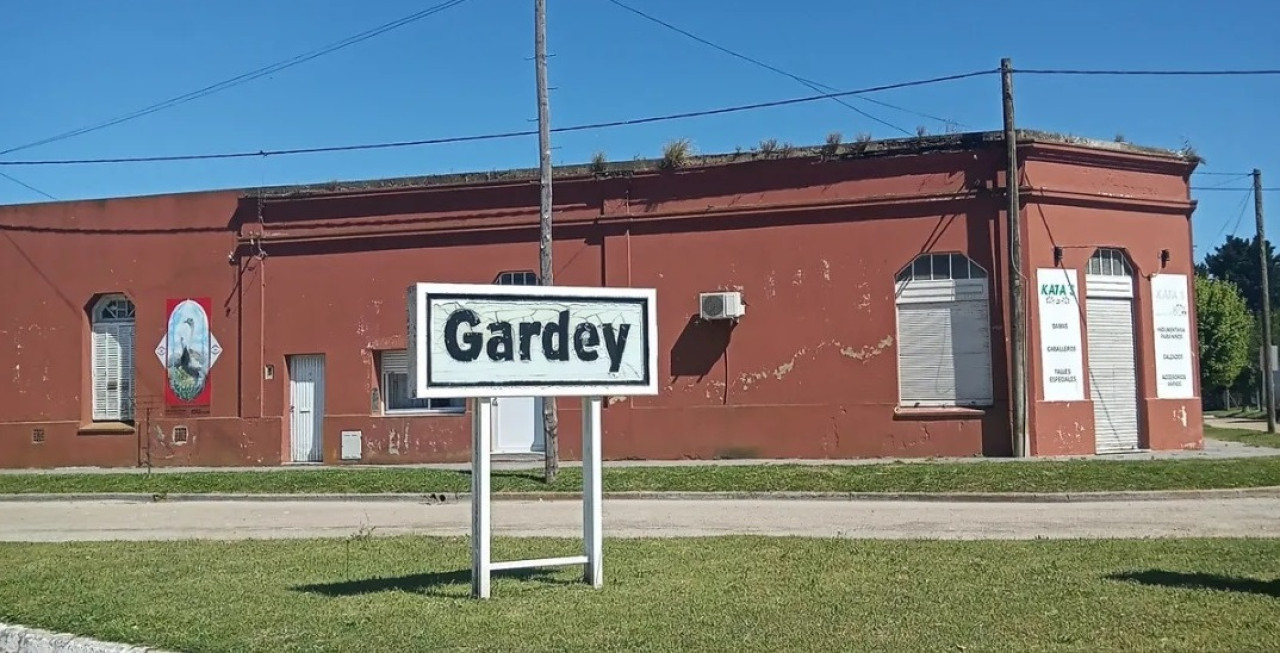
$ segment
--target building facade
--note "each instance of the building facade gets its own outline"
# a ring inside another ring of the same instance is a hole
[[[0,387],[0,467],[179,465],[385,464],[469,460],[467,401],[414,399],[406,370],[406,287],[417,281],[536,284],[539,192],[535,170],[0,207],[0,263],[9,302],[0,320],[0,368],[10,381]],[[605,399],[605,458],[1010,456],[1008,259],[1003,144],[998,133],[849,144],[838,150],[702,157],[674,169],[659,162],[556,169],[554,279],[560,285],[656,287],[660,395]],[[1028,359],[1028,431],[1033,456],[1202,446],[1195,351],[1189,177],[1195,164],[1173,153],[1025,132],[1019,139]],[[535,455],[543,448],[538,398],[499,399],[494,448],[497,453]],[[749,308],[737,323],[699,319],[699,292],[738,290]],[[561,455],[578,456],[578,404],[561,400]]]

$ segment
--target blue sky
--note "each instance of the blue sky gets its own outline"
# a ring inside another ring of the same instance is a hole
[[[1226,4],[1184,0],[1124,0],[1035,3],[994,0],[976,5],[937,1],[898,2],[717,0],[624,0],[629,4],[714,42],[807,78],[844,90],[990,68],[1009,55],[1017,68],[1280,68],[1280,3],[1247,0]],[[468,0],[461,5],[370,40],[237,87],[107,129],[0,157],[4,160],[83,158],[272,149],[419,139],[530,129],[535,117],[532,0]],[[0,150],[92,124],[313,49],[433,5],[440,0],[218,2],[15,0],[0,23],[0,84],[5,90]],[[549,0],[551,113],[554,126],[647,116],[811,95],[813,91],[796,82],[723,54],[600,0]],[[1205,171],[1244,172],[1260,167],[1269,187],[1280,187],[1275,108],[1280,105],[1280,77],[1198,78],[1023,77],[1015,82],[1019,126],[1109,139],[1121,132],[1131,143],[1176,148],[1188,140],[1207,161]],[[536,166],[536,138],[375,151],[216,161],[0,169],[60,199],[70,199]],[[664,142],[686,136],[704,153],[750,147],[766,138],[812,145],[833,131],[886,138],[900,133],[828,100],[806,105],[557,136],[555,163],[585,162],[598,150],[615,160],[657,156]],[[991,76],[874,95],[875,99],[958,122],[963,131],[1000,128],[999,78]],[[1197,192],[1196,253],[1201,256],[1227,233],[1252,234],[1252,213],[1244,192]],[[913,133],[919,124],[941,133],[942,122],[853,99],[854,104]],[[0,177],[0,204],[35,202],[46,198]],[[1195,184],[1246,188],[1249,179],[1197,175]],[[1268,193],[1272,234],[1280,223],[1280,192]]]

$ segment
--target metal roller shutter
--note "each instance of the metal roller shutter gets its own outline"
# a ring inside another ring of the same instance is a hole
[[[1139,434],[1134,345],[1134,324],[1131,299],[1108,297],[1088,297],[1086,312],[1090,393],[1094,408],[1096,453],[1112,453],[1137,450],[1139,446]]]
[[[897,309],[898,319],[899,398],[902,406],[988,405],[992,402],[991,359],[989,332],[989,314],[985,281],[914,281],[901,287]]]

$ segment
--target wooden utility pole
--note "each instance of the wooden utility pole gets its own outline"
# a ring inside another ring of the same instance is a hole
[[[1023,292],[1019,186],[1020,177],[1014,114],[1012,59],[1002,58],[1001,63],[1003,114],[1003,137],[1006,148],[1007,165],[1006,174],[1009,296],[1007,300],[1010,310],[1010,338],[1012,359],[1011,363],[1010,394],[1011,425],[1014,457],[1025,457],[1029,455],[1026,425],[1026,371],[1027,359]]]
[[[546,41],[546,0],[534,0],[535,16],[535,48],[540,164],[540,284],[553,286],[554,280],[552,258],[552,166],[550,136]],[[543,397],[542,401],[543,413],[545,461],[544,474],[545,482],[553,483],[558,473],[558,414],[554,397]]]
[[[1261,171],[1255,168],[1252,172],[1256,227],[1259,250],[1262,319],[1263,367],[1263,400],[1267,417],[1267,433],[1276,433],[1275,394],[1273,370],[1271,323],[1271,305],[1269,289],[1269,275],[1270,263],[1265,232],[1262,198]]]

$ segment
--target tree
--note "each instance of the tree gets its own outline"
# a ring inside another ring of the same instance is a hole
[[[1217,279],[1211,279],[1197,275],[1195,281],[1195,297],[1199,338],[1200,368],[1202,387],[1218,390],[1231,388],[1249,363],[1256,338],[1254,321],[1244,298],[1233,282]]]
[[[1229,234],[1225,241],[1206,257],[1202,265],[1197,266],[1197,273],[1207,274],[1210,278],[1233,283],[1243,297],[1251,313],[1259,316],[1262,308],[1261,287],[1257,238],[1245,239]],[[1272,306],[1280,305],[1280,275],[1280,262],[1270,241],[1266,243],[1272,283],[1269,288]]]

